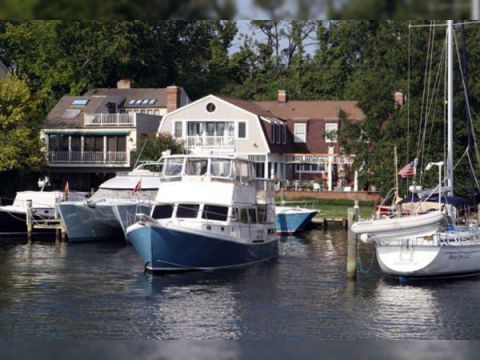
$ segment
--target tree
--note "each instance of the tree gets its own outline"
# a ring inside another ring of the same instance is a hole
[[[146,137],[139,143],[136,151],[133,156],[134,161],[156,161],[162,156],[162,152],[170,150],[172,154],[178,154],[185,153],[185,151],[182,143],[180,143],[176,140],[169,134],[165,133],[159,134],[151,134]]]
[[[17,78],[13,75],[9,75],[5,78],[0,80],[0,172],[18,170],[29,169],[35,171],[40,170],[44,162],[44,157],[40,149],[39,134],[38,128],[41,120],[41,108],[42,96],[38,94],[33,96],[26,82]]]

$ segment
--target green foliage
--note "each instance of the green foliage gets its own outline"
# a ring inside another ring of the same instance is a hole
[[[40,144],[38,128],[41,120],[41,114],[40,110],[42,101],[42,95],[32,95],[26,82],[17,78],[12,75],[8,75],[5,79],[0,79],[0,172],[5,171],[11,171],[28,169],[35,171],[41,168],[44,163],[44,158],[40,148]]]
[[[138,144],[137,151],[134,153],[132,158],[134,162],[139,161],[155,161],[159,159],[164,151],[170,150],[172,154],[180,154],[185,153],[183,146],[183,144],[176,141],[170,134],[162,133],[157,136],[156,134],[152,134],[146,137]]]

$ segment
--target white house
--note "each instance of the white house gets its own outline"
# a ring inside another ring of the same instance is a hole
[[[209,95],[165,115],[158,129],[158,133],[169,133],[184,144],[185,148],[191,153],[211,153],[234,154],[256,161],[257,176],[293,180],[317,180],[325,183],[325,187],[331,190],[336,186],[338,179],[344,180],[352,159],[339,153],[340,147],[335,137],[325,135],[334,129],[338,129],[341,123],[339,112],[344,110],[352,121],[361,120],[365,117],[354,101],[288,101],[285,91],[279,91],[278,101],[248,101],[213,95]]]

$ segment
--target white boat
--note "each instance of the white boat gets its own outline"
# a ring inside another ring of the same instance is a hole
[[[26,220],[27,208],[27,203],[31,200],[32,217],[34,221],[47,220],[56,218],[56,211],[55,207],[58,202],[62,202],[68,197],[69,199],[78,200],[86,199],[88,193],[82,192],[69,192],[68,195],[60,191],[22,191],[17,193],[13,203],[9,205],[0,206],[0,235],[26,234],[27,230]],[[44,232],[37,229],[34,232]]]
[[[446,224],[446,219],[445,214],[441,211],[433,211],[428,213],[402,217],[394,217],[376,220],[371,220],[361,221],[353,224],[351,228],[353,232],[360,235],[365,242],[376,240],[381,241],[392,239],[396,239],[399,237],[414,236],[419,237],[429,235],[438,231]]]
[[[123,229],[118,217],[118,212],[126,211],[131,212],[141,211],[142,207],[138,204],[146,203],[147,204],[155,199],[160,181],[158,172],[148,169],[160,166],[157,161],[140,165],[126,175],[119,175],[101,184],[98,190],[86,201],[69,201],[59,204],[59,211],[67,232],[68,240],[73,242],[78,241],[119,240],[125,240]],[[145,210],[149,212],[149,206]]]
[[[276,237],[274,219],[275,214],[273,181],[256,178],[254,164],[247,160],[226,156],[174,155],[163,157],[163,169],[155,205],[149,216],[141,215],[140,221],[127,228],[126,237],[135,247],[147,270],[159,271],[211,270],[244,266],[270,259],[278,255],[278,241]]]
[[[476,226],[455,226],[455,215],[450,206],[442,206],[442,193],[444,186],[442,175],[443,162],[428,163],[427,170],[437,165],[439,173],[438,195],[438,208],[443,208],[443,213],[439,210],[424,214],[416,214],[411,216],[359,222],[352,226],[352,231],[360,235],[360,239],[365,242],[372,241],[375,245],[378,262],[381,269],[387,276],[410,278],[438,278],[476,275],[480,273],[480,229]],[[448,145],[446,171],[448,196],[453,197],[453,59],[453,20],[447,21],[448,97]]]

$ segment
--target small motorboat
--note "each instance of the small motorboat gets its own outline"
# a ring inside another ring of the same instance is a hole
[[[320,212],[317,210],[298,207],[276,206],[276,213],[275,220],[276,232],[279,234],[292,234],[301,232],[306,230],[311,225],[312,219]]]

